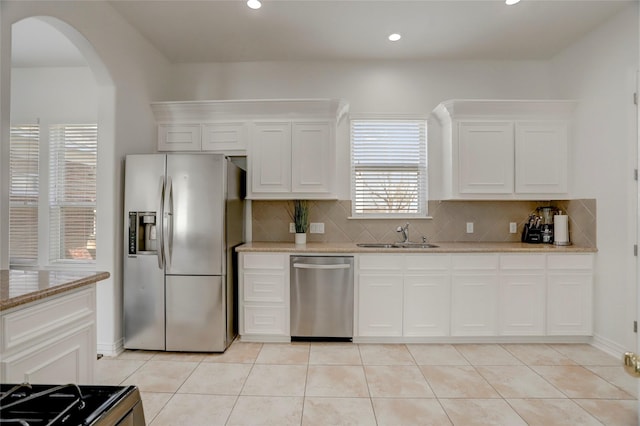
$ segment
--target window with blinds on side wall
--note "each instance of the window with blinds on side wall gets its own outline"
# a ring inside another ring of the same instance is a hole
[[[9,162],[10,171],[9,202],[9,260],[11,265],[32,265],[37,263],[38,255],[38,213],[39,191],[39,124],[15,125],[10,127]]]
[[[427,213],[427,180],[426,129],[425,120],[373,119],[351,120],[352,214],[355,217],[425,217]]]
[[[95,262],[96,197],[97,125],[55,125],[50,128],[50,144],[49,209],[50,261],[71,260],[82,262]]]

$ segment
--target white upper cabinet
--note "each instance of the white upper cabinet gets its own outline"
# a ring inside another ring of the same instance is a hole
[[[250,179],[252,192],[276,194],[285,194],[291,192],[291,125],[287,122],[274,122],[272,123],[254,123],[251,133],[251,138],[254,142],[251,147],[251,152],[249,157]]]
[[[163,124],[158,126],[158,151],[201,151],[201,126],[198,124]]]
[[[568,130],[568,121],[531,121],[529,122],[516,122],[515,131],[515,193],[529,193],[533,194],[542,193],[568,193],[568,187]]]
[[[336,143],[337,126],[348,111],[348,103],[338,99],[275,99],[263,100],[194,101],[182,102],[156,102],[151,105],[158,127],[158,151],[188,151],[217,152],[229,155],[247,155],[247,199],[335,199]]]
[[[253,123],[248,161],[249,188],[248,199],[324,199],[335,198],[333,179],[335,168],[335,143],[333,124],[327,121],[317,122],[257,122]]]
[[[514,165],[513,122],[467,122],[463,121],[458,124],[458,164],[459,192],[463,194],[485,193],[508,194],[513,193],[514,175]]]
[[[246,122],[239,121],[235,122],[213,122],[202,125],[202,151],[231,152],[246,152],[248,140],[248,125]]]
[[[442,179],[443,199],[564,199],[569,197],[568,172],[571,166],[569,155],[571,116],[576,103],[572,101],[529,101],[483,100],[452,100],[441,104],[433,111],[442,132],[443,174]]]

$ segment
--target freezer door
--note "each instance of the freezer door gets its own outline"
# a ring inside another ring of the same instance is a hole
[[[166,349],[170,351],[221,352],[225,350],[227,345],[225,337],[226,321],[226,314],[223,302],[224,298],[223,289],[223,276],[166,276]]]
[[[159,252],[137,253],[137,247],[134,241],[135,253],[130,253],[130,227],[129,212],[155,212],[157,220],[161,217],[161,206],[165,169],[166,155],[127,155],[125,165],[124,240],[123,278],[124,346],[130,349],[165,350],[164,271]],[[163,238],[158,231],[158,245]]]
[[[225,165],[226,161],[223,155],[199,154],[201,155],[176,154],[167,156],[167,179],[165,211],[165,241],[166,273],[173,275],[224,275],[224,206],[226,182]]]
[[[124,307],[124,347],[128,349],[159,350],[165,350],[165,306],[164,271],[158,268],[156,256],[138,256],[133,258],[125,257],[124,274],[124,293],[123,297]]]
[[[160,181],[164,180],[166,155],[162,154],[151,154],[149,155],[127,155],[125,163],[125,215],[130,211],[159,211],[160,191]]]

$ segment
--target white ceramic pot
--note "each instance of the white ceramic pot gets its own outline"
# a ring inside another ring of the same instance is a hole
[[[306,237],[307,237],[306,233],[295,233],[295,244],[298,245],[302,245],[306,244]]]

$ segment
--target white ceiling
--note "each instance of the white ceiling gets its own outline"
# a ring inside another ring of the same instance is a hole
[[[401,60],[478,59],[544,60],[550,58],[634,1],[630,0],[523,0],[515,6],[506,6],[503,0],[415,0],[411,1],[393,0],[264,0],[260,10],[250,10],[243,0],[111,0],[109,4],[173,63],[302,60],[358,60],[381,59]],[[50,61],[62,61],[66,56],[56,53],[52,34],[35,37],[37,22],[28,28],[19,28],[20,23],[13,26],[19,37],[14,37],[14,63],[35,64],[34,58],[48,55]],[[404,36],[398,43],[388,42],[387,37],[390,32],[399,32]]]

